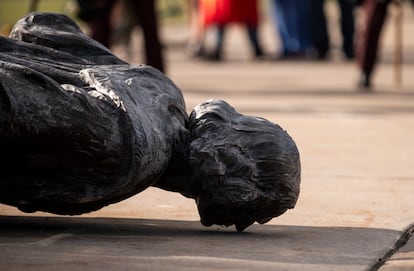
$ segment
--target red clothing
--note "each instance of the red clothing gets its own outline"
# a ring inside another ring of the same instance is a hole
[[[258,25],[258,15],[257,0],[200,0],[200,12],[203,25],[217,24],[238,23],[243,23],[254,26]]]

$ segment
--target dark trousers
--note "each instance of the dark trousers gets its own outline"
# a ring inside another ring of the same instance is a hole
[[[364,10],[366,14],[366,21],[365,28],[361,36],[361,42],[359,45],[357,58],[359,66],[362,72],[367,75],[370,76],[372,72],[377,61],[378,50],[379,46],[379,40],[380,36],[387,14],[387,9],[390,1],[371,0],[364,0]]]
[[[246,30],[248,35],[249,41],[250,42],[255,56],[259,57],[263,55],[263,51],[259,40],[258,30],[258,26],[246,24]],[[217,59],[217,60],[221,59],[223,50],[225,33],[226,29],[226,25],[222,24],[218,24],[220,25],[217,25],[217,35],[215,48],[212,57]]]
[[[157,16],[155,8],[155,0],[133,0],[128,2],[132,9],[132,13],[134,13],[141,27],[144,38],[146,63],[147,64],[156,68],[163,72],[165,71],[164,61],[162,53],[162,45],[160,41]]]
[[[112,27],[110,24],[110,20],[112,9],[115,3],[115,0],[78,0],[79,8],[80,8],[78,16],[83,20],[87,22],[90,28],[91,33],[90,34],[93,39],[99,42],[109,49],[111,40],[110,32],[111,34]]]
[[[312,7],[313,29],[313,40],[315,48],[319,56],[323,57],[327,54],[330,49],[330,44],[328,30],[324,8],[325,0],[312,0]],[[349,0],[338,0],[339,5],[340,9],[340,19],[341,31],[343,40],[342,45],[342,49],[344,53],[347,58],[354,58],[354,34],[355,30],[354,21],[354,3]]]
[[[159,36],[157,15],[155,8],[155,0],[130,0],[126,2],[126,11],[141,27],[144,38],[145,54],[145,63],[158,69],[163,72],[165,71],[164,61],[162,53],[162,47]],[[109,48],[111,44],[111,34],[112,28],[110,20],[115,0],[78,0],[81,10],[79,17],[84,20],[87,21],[91,29],[91,37]]]
[[[313,42],[311,34],[312,30],[310,26],[309,28],[311,17],[311,2],[308,0],[273,0],[273,10],[276,23],[281,40],[282,50],[282,55],[287,56],[292,55],[303,54],[313,47]]]

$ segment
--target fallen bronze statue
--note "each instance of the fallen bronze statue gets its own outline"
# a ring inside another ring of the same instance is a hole
[[[75,215],[93,211],[128,198],[152,186],[179,193],[195,200],[203,225],[235,225],[239,232],[256,222],[264,223],[294,207],[299,195],[300,179],[300,162],[299,153],[293,140],[281,127],[262,118],[242,115],[223,100],[210,100],[196,106],[188,116],[181,91],[164,75],[154,68],[144,65],[133,66],[117,58],[106,48],[83,33],[77,25],[65,15],[48,13],[32,13],[16,23],[8,39],[0,36],[0,203],[14,206],[25,212],[43,211],[63,215]]]

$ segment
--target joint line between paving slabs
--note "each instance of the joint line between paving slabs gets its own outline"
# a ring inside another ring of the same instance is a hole
[[[376,261],[373,266],[368,269],[367,271],[378,271],[388,260],[404,246],[406,245],[408,241],[414,233],[414,223],[413,223],[404,230],[399,238],[393,246],[392,248],[387,251],[386,252],[383,256]]]

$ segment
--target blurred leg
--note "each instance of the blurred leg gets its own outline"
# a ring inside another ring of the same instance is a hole
[[[209,56],[207,57],[211,60],[215,60],[217,61],[222,59],[223,47],[224,45],[225,29],[226,26],[223,24],[218,24],[216,28],[216,42],[215,47],[212,54]]]
[[[254,50],[254,53],[256,57],[259,57],[263,55],[263,51],[259,40],[258,31],[258,27],[255,25],[247,25],[246,28],[248,33],[249,39],[251,43]]]
[[[78,3],[81,9],[78,15],[81,19],[86,21],[90,29],[90,36],[95,40],[99,42],[108,48],[110,47],[111,37],[111,31],[112,27],[110,23],[110,20],[112,8],[115,3],[115,0],[78,0]]]
[[[321,59],[325,59],[328,53],[330,48],[329,41],[329,36],[327,28],[326,18],[324,10],[324,6],[325,0],[311,0],[312,6],[312,15],[311,13],[312,23],[313,43],[317,54],[317,58]]]
[[[341,30],[343,39],[343,43],[342,48],[345,55],[347,59],[354,59],[354,34],[355,30],[354,21],[354,4],[347,0],[339,0],[340,9],[341,15]]]
[[[296,9],[294,16],[296,17],[295,21],[297,22],[297,28],[296,32],[298,37],[299,47],[299,52],[306,54],[309,49],[313,47],[312,35],[311,34],[312,28],[310,25],[311,15],[312,17],[311,3],[307,0],[296,0],[291,3],[296,2],[296,5],[292,7],[292,10]]]
[[[139,0],[130,2],[135,6],[133,6],[143,31],[145,47],[145,51],[146,63],[147,64],[156,68],[163,72],[165,71],[164,62],[162,54],[162,47],[159,36],[158,22],[156,13],[155,8],[155,0]]]
[[[362,37],[362,42],[359,49],[358,56],[358,62],[362,73],[362,77],[359,83],[361,87],[370,87],[371,83],[370,81],[371,77],[374,67],[377,62],[378,49],[379,45],[379,39],[384,22],[386,18],[388,3],[390,2],[386,1],[370,0],[366,0],[364,5],[364,9],[366,13],[366,22],[364,35]]]
[[[288,44],[289,36],[288,26],[286,20],[286,15],[285,6],[286,0],[275,0],[273,1],[273,5],[274,15],[275,19],[281,41],[281,54],[284,55],[288,54],[289,48]]]

